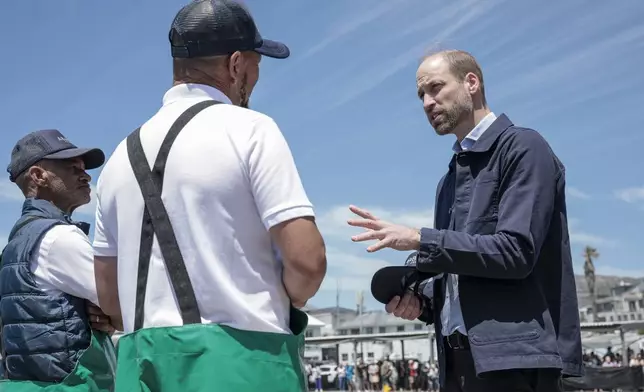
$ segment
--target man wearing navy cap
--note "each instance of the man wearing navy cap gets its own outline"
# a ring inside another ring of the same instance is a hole
[[[44,130],[31,133],[19,140],[13,149],[7,170],[11,181],[19,187],[25,197],[21,215],[11,231],[1,259],[0,276],[0,312],[5,378],[0,387],[4,391],[38,390],[56,383],[61,391],[87,384],[87,388],[73,390],[103,390],[113,383],[113,357],[110,363],[109,353],[111,342],[107,334],[91,332],[90,323],[107,324],[110,320],[95,307],[88,307],[88,302],[98,303],[93,267],[93,252],[87,236],[89,224],[72,220],[71,215],[75,209],[90,202],[90,177],[86,171],[100,167],[106,158],[100,149],[78,148],[56,130]],[[94,309],[94,314],[90,314],[88,308]]]
[[[288,144],[274,120],[264,114],[248,109],[250,96],[258,80],[261,57],[287,58],[290,50],[283,44],[263,39],[247,9],[236,1],[202,0],[190,2],[175,16],[169,35],[175,85],[166,92],[160,111],[119,145],[102,170],[97,187],[97,217],[94,241],[96,278],[100,305],[107,314],[122,318],[125,334],[119,339],[117,391],[262,391],[299,392],[307,388],[301,360],[307,316],[299,310],[318,290],[326,272],[325,245],[315,223],[313,207],[304,190]]]

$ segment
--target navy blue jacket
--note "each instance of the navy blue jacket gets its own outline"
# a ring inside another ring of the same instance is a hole
[[[421,249],[416,267],[424,272],[457,274],[461,308],[477,373],[509,369],[530,368],[560,368],[566,376],[582,375],[582,353],[576,289],[569,240],[565,194],[565,169],[547,143],[536,131],[514,126],[507,116],[501,115],[481,136],[470,150],[453,155],[448,172],[440,181],[437,191],[434,229],[421,228]],[[434,281],[434,296],[432,305],[422,319],[435,325],[441,374],[443,380],[445,367],[440,315],[444,300],[445,278]]]
[[[45,200],[28,199],[24,202],[22,215],[12,230],[9,242],[3,252],[0,270],[0,315],[2,331],[2,346],[5,356],[6,378],[13,380],[22,380],[52,382],[60,382],[73,370],[80,356],[90,345],[91,333],[85,307],[85,300],[69,295],[50,295],[37,288],[30,266],[33,255],[45,233],[55,225],[66,224],[75,224],[63,212]]]

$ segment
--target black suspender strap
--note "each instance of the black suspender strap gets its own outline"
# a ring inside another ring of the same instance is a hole
[[[188,122],[200,112],[208,107],[221,103],[213,100],[207,100],[196,104],[181,114],[174,123],[163,141],[151,171],[140,140],[140,127],[127,137],[127,149],[130,162],[142,193],[145,205],[142,223],[138,268],[134,330],[140,330],[143,326],[145,297],[153,242],[155,233],[162,254],[171,285],[176,296],[184,325],[202,323],[195,294],[173,229],[161,196],[165,167],[171,147],[178,135]]]

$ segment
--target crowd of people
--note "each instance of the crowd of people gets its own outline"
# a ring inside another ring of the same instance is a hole
[[[402,360],[392,360],[387,357],[381,360],[365,362],[360,357],[356,363],[342,363],[334,368],[335,377],[326,378],[321,369],[321,364],[310,363],[306,365],[307,377],[309,381],[309,390],[317,392],[322,392],[325,388],[343,391],[369,392],[386,391],[439,392],[438,369],[437,364],[427,361],[422,362],[416,359]]]
[[[627,352],[628,356],[627,360],[625,361],[620,353],[613,352],[612,347],[609,346],[602,357],[593,351],[585,352],[583,356],[583,359],[585,366],[598,367],[619,367],[626,366],[627,363],[630,367],[644,366],[644,349],[640,349],[636,354],[634,350],[629,348]]]

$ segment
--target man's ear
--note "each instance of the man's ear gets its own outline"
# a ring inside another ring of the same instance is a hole
[[[47,187],[49,180],[49,173],[41,167],[37,166],[32,166],[28,169],[27,174],[28,176],[35,185],[39,187]]]
[[[228,71],[234,85],[239,80],[243,74],[243,70],[245,59],[243,55],[240,51],[235,51],[230,57],[228,64]]]
[[[465,76],[465,80],[469,94],[472,95],[476,93],[476,92],[480,90],[480,81],[479,79],[474,73],[470,72]]]

